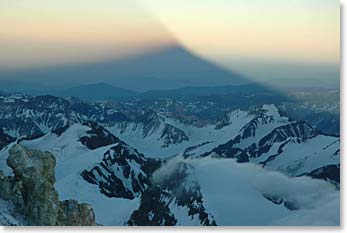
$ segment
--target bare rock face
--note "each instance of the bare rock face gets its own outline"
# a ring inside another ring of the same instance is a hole
[[[55,159],[53,155],[47,152],[35,151],[30,151],[17,144],[11,148],[9,152],[10,154],[7,161],[8,166],[12,168],[15,175],[14,177],[15,181],[21,182],[21,186],[20,190],[22,195],[24,205],[20,207],[25,215],[31,220],[34,225],[57,225],[58,213],[59,209],[57,208],[58,198],[58,193],[55,191],[54,186],[55,179],[54,177]]]
[[[34,150],[29,150],[16,143],[10,150],[7,162],[8,166],[12,168],[14,173],[14,177],[7,177],[0,173],[0,197],[11,200],[17,207],[28,219],[33,225],[44,226],[48,226],[67,225],[71,226],[76,225],[95,225],[95,216],[93,210],[86,204],[79,204],[77,201],[71,200],[60,202],[58,198],[58,192],[54,189],[55,177],[55,167],[56,163],[55,158],[51,153]]]
[[[62,222],[63,224],[61,225],[70,226],[91,226],[96,225],[95,222],[95,215],[91,207],[87,204],[80,204],[75,200],[67,200],[60,203],[60,211],[61,211],[59,216],[61,224]]]
[[[7,145],[16,140],[14,139],[16,138],[11,137],[11,136],[6,134],[3,130],[4,129],[0,128],[0,150],[1,150]]]
[[[4,175],[3,171],[0,170],[0,197],[7,199],[11,198],[12,190],[11,186],[10,185],[10,179],[6,176]]]
[[[16,208],[22,209],[24,205],[24,201],[23,198],[21,191],[22,186],[22,182],[20,181],[15,181],[13,177],[9,177],[5,176],[3,172],[0,169],[0,198],[2,198],[6,200],[10,200],[18,207]]]

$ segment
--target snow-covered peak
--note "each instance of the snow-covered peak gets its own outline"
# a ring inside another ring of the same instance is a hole
[[[262,106],[262,110],[263,108],[266,112],[266,114],[272,116],[276,118],[276,117],[280,117],[279,109],[273,104],[266,104]]]

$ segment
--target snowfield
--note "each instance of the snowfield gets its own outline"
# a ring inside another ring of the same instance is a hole
[[[194,167],[195,171],[195,176],[201,186],[205,206],[209,212],[215,219],[218,225],[231,226],[250,226],[295,225],[338,226],[340,223],[340,194],[334,185],[324,181],[312,179],[308,177],[288,177],[278,172],[269,171],[257,165],[251,164],[240,164],[231,159],[223,159],[205,158],[203,159],[188,159],[184,161]],[[277,205],[265,198],[264,195],[278,197],[297,206],[298,210],[290,210],[282,204]],[[176,166],[181,161],[174,159],[169,163],[156,173],[157,177]]]

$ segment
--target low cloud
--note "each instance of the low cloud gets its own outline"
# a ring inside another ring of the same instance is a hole
[[[234,210],[228,212],[228,208],[223,208],[224,203],[226,207],[230,204],[230,209],[241,208],[238,212],[243,213],[247,213],[242,208],[250,208],[246,204],[242,204],[232,206],[236,199],[243,203],[248,203],[251,205],[257,205],[257,201],[261,202],[260,206],[264,205],[277,211],[280,207],[261,197],[262,194],[280,198],[295,205],[300,209],[292,211],[280,209],[281,215],[274,214],[273,219],[267,219],[265,223],[252,222],[252,218],[248,216],[238,216],[238,219],[249,218],[249,222],[240,220],[242,224],[257,225],[261,224],[268,225],[331,225],[335,226],[340,224],[340,192],[331,184],[325,181],[313,179],[309,177],[288,177],[278,172],[266,170],[260,166],[251,163],[245,164],[240,164],[231,159],[215,159],[211,158],[195,159],[184,159],[178,156],[170,160],[154,173],[152,178],[154,182],[159,184],[169,179],[171,174],[178,168],[180,164],[185,163],[193,167],[198,181],[202,188],[202,193],[204,196],[204,200],[208,202],[207,209],[213,211],[212,214],[219,215],[215,212],[221,211],[226,220],[216,218],[217,224],[224,225],[233,225],[238,223],[232,215]],[[221,205],[221,207],[213,206],[214,198],[221,199],[216,203]],[[243,196],[242,189],[249,190]],[[209,190],[214,188],[217,190]]]

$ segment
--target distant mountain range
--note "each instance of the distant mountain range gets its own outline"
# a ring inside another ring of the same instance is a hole
[[[15,88],[6,88],[6,81],[1,86],[6,90],[14,93],[21,92],[27,94],[36,96],[41,95],[50,95],[62,97],[76,97],[82,100],[89,101],[112,100],[116,100],[120,101],[132,98],[150,99],[161,98],[181,98],[192,97],[211,96],[222,95],[241,94],[265,92],[269,92],[269,89],[261,85],[255,83],[242,85],[236,85],[214,86],[207,87],[201,86],[194,86],[165,90],[153,90],[142,92],[133,91],[128,89],[117,87],[104,83],[98,83],[82,85],[66,88],[59,88],[42,90],[28,89],[25,90],[20,83],[18,85],[20,90],[15,92]],[[2,94],[6,93],[4,90]]]
[[[32,90],[28,91],[25,93],[36,95],[40,95],[44,94],[62,97],[76,97],[82,100],[91,101],[96,101],[109,99],[112,100],[123,100],[140,94],[137,92],[122,88],[116,87],[103,83],[97,83],[95,84],[87,84],[59,90],[40,90],[42,91]]]
[[[224,95],[237,94],[241,94],[260,92],[268,92],[269,90],[268,88],[259,84],[255,83],[249,83],[251,84],[239,85],[226,85],[222,86],[200,87],[193,86],[174,89],[168,90],[153,90],[145,92],[140,96],[143,98],[177,98],[191,96],[196,97],[207,96]],[[274,90],[271,91],[275,92]]]
[[[222,67],[193,54],[181,46],[177,45],[175,46],[167,47],[140,55],[126,58],[119,60],[113,60],[77,65],[69,65],[57,67],[36,68],[36,69],[16,71],[1,71],[0,76],[1,80],[19,80],[17,81],[30,80],[27,84],[35,89],[42,89],[43,87],[35,87],[35,83],[43,83],[49,87],[76,86],[101,82],[132,90],[141,91],[180,88],[190,86],[203,86],[234,85],[249,83],[249,81],[242,75]]]

